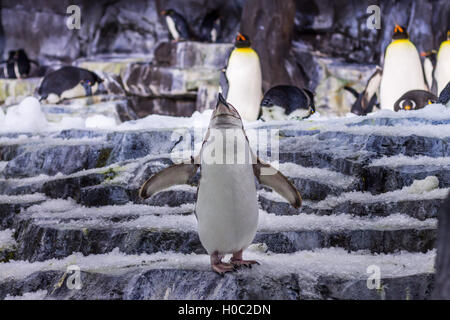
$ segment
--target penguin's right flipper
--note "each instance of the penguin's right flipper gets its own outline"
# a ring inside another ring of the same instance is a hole
[[[228,94],[229,86],[228,80],[226,74],[226,67],[219,72],[221,72],[220,75],[219,82],[222,92],[223,97],[226,99]]]
[[[260,183],[269,187],[279,194],[284,198],[295,208],[299,208],[302,203],[302,199],[300,194],[293,184],[280,172],[274,168],[269,164],[263,163],[257,158],[257,163],[253,165],[253,170],[255,175]]]
[[[364,91],[364,96],[363,98],[367,103],[371,101],[372,97],[375,95],[378,90],[380,86],[382,75],[382,70],[381,68],[377,66],[374,73],[371,76],[368,80]]]
[[[194,163],[186,164],[182,163],[171,166],[154,175],[145,182],[140,189],[139,196],[144,199],[148,198],[160,191],[174,185],[184,184],[188,184],[195,175],[200,165]]]
[[[448,82],[446,86],[441,92],[438,99],[437,103],[440,103],[446,105],[450,100],[450,82]]]

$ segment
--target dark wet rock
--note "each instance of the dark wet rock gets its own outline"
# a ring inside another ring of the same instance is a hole
[[[318,287],[324,299],[353,300],[424,300],[430,298],[434,285],[434,275],[430,273],[420,274],[408,276],[393,278],[381,278],[381,289],[369,289],[367,285],[367,279],[358,279],[354,280],[332,277],[334,276],[320,276],[318,282]]]
[[[348,279],[344,277],[330,276],[321,276],[317,279],[302,279],[301,275],[293,274],[267,275],[255,274],[250,271],[244,271],[228,274],[222,277],[209,270],[165,269],[145,269],[145,267],[135,266],[127,270],[111,274],[81,271],[81,280],[82,288],[78,290],[69,290],[66,284],[67,278],[63,271],[39,271],[19,280],[8,280],[0,283],[0,299],[4,299],[7,295],[18,296],[39,290],[48,290],[45,299],[108,300],[122,299],[127,300],[168,299],[176,300],[193,299],[245,300],[276,299],[290,300],[309,299],[373,299],[377,300],[392,299],[404,300],[409,299],[423,300],[429,298],[434,283],[433,274],[420,274],[404,277],[382,278],[383,290],[368,289],[366,283],[367,279]]]
[[[23,210],[33,205],[40,204],[45,200],[40,200],[38,201],[28,201],[30,202],[25,201],[18,203],[0,203],[0,230],[8,229],[12,227],[17,216]]]
[[[436,265],[436,274],[435,279],[436,283],[434,292],[433,293],[433,299],[450,300],[450,252],[449,247],[450,243],[449,239],[450,235],[450,194],[449,194],[441,207],[439,213],[437,241],[437,253],[435,265]]]
[[[439,181],[439,188],[446,188],[450,186],[450,166],[416,165],[417,166],[409,165],[396,167],[370,166],[366,168],[363,174],[365,189],[373,193],[382,193],[384,192],[393,191],[412,184],[414,180],[420,180],[424,179],[428,176],[436,176]]]
[[[83,197],[83,192],[84,188],[102,183],[108,177],[107,173],[94,173],[92,174],[88,174],[75,177],[71,177],[51,180],[43,184],[41,191],[51,198],[60,198],[64,199],[71,198],[77,201],[82,201]]]
[[[147,116],[151,114],[156,114],[172,116],[190,116],[197,110],[199,110],[196,105],[196,97],[175,97],[148,97],[132,96],[129,100],[130,106],[136,113],[139,119]]]
[[[130,191],[123,187],[114,185],[104,186],[92,186],[81,188],[80,192],[79,201],[82,204],[89,207],[96,207],[108,205],[120,205],[128,203],[130,200]]]

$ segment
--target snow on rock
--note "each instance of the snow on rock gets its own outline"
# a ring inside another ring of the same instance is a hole
[[[381,166],[394,167],[392,168],[403,166],[415,166],[419,165],[426,166],[450,166],[450,157],[436,157],[422,156],[420,155],[411,157],[402,155],[389,156],[391,157],[384,156],[380,158],[373,160],[368,166]]]
[[[14,234],[14,230],[12,229],[8,229],[4,230],[0,230],[0,251],[10,250],[14,248],[17,244],[13,236]]]
[[[422,180],[414,180],[411,186],[407,187],[405,187],[408,192],[414,194],[421,194],[432,191],[433,190],[438,188],[439,184],[439,179],[435,176],[429,176]]]
[[[26,97],[20,104],[10,107],[7,111],[5,116],[2,120],[0,115],[0,131],[31,132],[39,132],[45,130],[48,125],[45,115],[42,111],[38,99],[31,97]]]
[[[38,291],[24,293],[23,295],[17,296],[12,296],[8,294],[5,298],[4,300],[42,300],[46,297],[47,293],[47,290],[36,290]]]

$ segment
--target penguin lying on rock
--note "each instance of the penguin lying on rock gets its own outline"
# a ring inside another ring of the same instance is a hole
[[[260,62],[258,54],[251,47],[251,42],[249,36],[239,33],[236,37],[234,50],[230,54],[227,65],[221,75],[220,82],[222,92],[226,97],[227,101],[235,107],[242,119],[249,121],[256,121],[260,113],[260,105],[262,97],[262,75]]]
[[[191,39],[191,33],[187,23],[183,16],[172,9],[168,9],[161,12],[161,13],[165,18],[166,24],[168,29],[171,36],[174,41],[187,40]]]
[[[37,91],[38,95],[40,96],[40,100],[45,100],[49,103],[58,103],[60,100],[93,95],[97,90],[99,85],[103,80],[95,73],[85,69],[72,66],[65,66],[46,75],[42,81]]]
[[[307,118],[315,112],[314,97],[314,93],[307,89],[301,89],[295,86],[285,85],[279,85],[281,86],[276,86],[268,90],[261,101],[261,112],[260,119],[264,121],[293,119],[300,120]]]
[[[197,191],[197,198],[195,213],[198,223],[198,230],[200,241],[210,256],[211,266],[214,271],[222,275],[241,266],[251,267],[257,261],[243,260],[242,253],[252,242],[256,234],[258,223],[258,209],[255,176],[261,184],[268,186],[285,198],[288,202],[296,208],[301,206],[301,197],[298,191],[286,177],[268,164],[263,163],[251,150],[244,130],[242,121],[238,111],[219,94],[217,105],[212,115],[208,129],[199,154],[188,163],[173,165],[154,175],[144,183],[139,192],[140,197],[147,198],[172,185],[191,183],[199,169],[201,175]],[[221,261],[226,254],[232,254],[231,260],[227,263]]]
[[[374,106],[380,108],[379,104],[377,104],[377,97],[376,93],[379,87],[382,73],[381,68],[377,67],[375,71],[369,79],[363,92],[359,93],[348,85],[343,88],[353,94],[356,98],[356,102],[352,105],[351,112],[357,115],[364,116],[373,111]]]
[[[394,111],[405,110],[416,110],[424,108],[428,104],[436,103],[438,99],[433,93],[423,90],[411,90],[404,94],[398,99],[394,105]]]
[[[12,79],[19,79],[28,77],[30,73],[31,69],[31,64],[39,65],[36,61],[29,59],[24,49],[19,49],[17,50],[9,51],[7,60],[0,62],[0,64],[5,64],[4,71],[4,77]]]

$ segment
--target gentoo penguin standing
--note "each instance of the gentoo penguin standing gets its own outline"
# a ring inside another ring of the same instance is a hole
[[[37,91],[40,97],[40,100],[45,100],[50,103],[58,103],[60,100],[78,97],[89,96],[93,94],[97,91],[99,83],[103,81],[97,74],[88,70],[72,66],[65,66],[46,75],[42,81]]]
[[[434,103],[439,99],[433,93],[423,90],[411,90],[401,96],[396,102],[394,106],[394,111],[405,110],[416,110],[424,108],[426,105]]]
[[[198,231],[200,240],[210,256],[212,269],[220,274],[231,271],[240,266],[250,266],[258,262],[243,260],[242,253],[252,242],[256,233],[258,224],[258,210],[255,175],[261,184],[269,186],[282,196],[292,205],[297,208],[301,206],[301,197],[296,188],[289,182],[285,176],[268,164],[262,163],[251,151],[243,126],[241,118],[236,109],[219,94],[218,102],[214,111],[199,155],[191,159],[189,163],[173,165],[156,174],[146,181],[141,188],[139,194],[143,198],[147,198],[160,191],[173,185],[190,183],[200,168],[200,179],[197,191],[197,199],[195,211],[198,223]],[[227,254],[233,255],[229,263],[222,262],[222,258]]]
[[[441,92],[438,99],[437,103],[441,103],[441,104],[449,106],[450,98],[450,82],[448,82],[446,86]]]
[[[437,59],[435,72],[435,76],[437,84],[437,93],[439,94],[445,87],[450,80],[450,30],[447,33],[447,40],[442,42],[437,55]]]
[[[274,120],[279,120],[294,119],[299,120],[307,118],[315,112],[314,93],[307,89],[301,89],[295,86],[287,85],[274,86],[266,92],[261,102],[261,119],[265,121]]]
[[[216,43],[220,35],[221,29],[221,20],[218,11],[214,10],[206,15],[202,22],[200,30],[201,34],[201,37],[203,41],[211,42]]]
[[[8,79],[16,79],[15,66],[15,51],[9,51],[7,60],[0,62],[5,65],[4,66],[3,70],[4,72],[4,77]]]
[[[423,68],[428,90],[434,94],[437,94],[437,83],[435,77],[435,69],[437,61],[437,54],[436,50],[429,50],[431,51],[422,52],[421,55],[424,59]]]
[[[249,121],[256,121],[260,113],[260,105],[262,97],[262,77],[260,61],[257,53],[251,47],[251,43],[248,36],[239,33],[236,38],[235,44],[235,48],[231,53],[227,65],[225,74],[226,78],[226,82],[222,88],[223,92],[227,92],[226,100],[234,106],[244,120]]]
[[[344,89],[352,93],[357,99],[353,105],[352,104],[351,112],[357,115],[364,116],[373,111],[374,106],[380,107],[377,103],[377,97],[376,93],[380,85],[382,74],[381,68],[377,66],[375,71],[372,75],[367,81],[366,86],[363,92],[359,93],[355,90],[349,86],[345,86]]]
[[[185,40],[189,40],[190,36],[190,33],[188,25],[184,17],[172,9],[168,9],[161,12],[162,15],[165,16],[165,20],[170,34],[174,41]]]
[[[406,29],[396,24],[391,42],[386,49],[384,60],[383,73],[380,86],[380,103],[381,109],[393,110],[395,102],[405,93],[411,90],[428,90],[425,83],[421,61],[417,50],[413,43],[409,40],[409,36]]]

